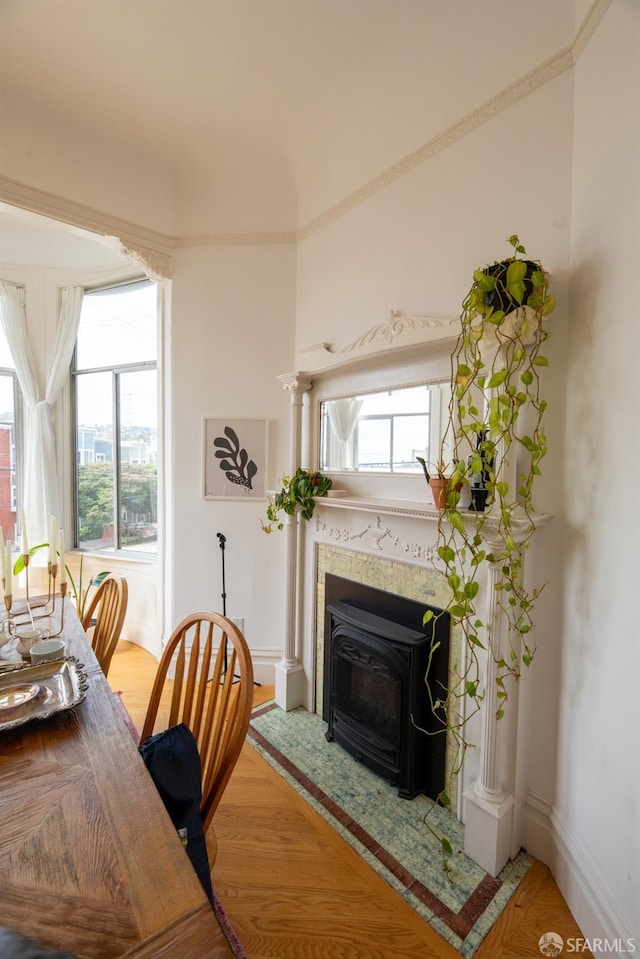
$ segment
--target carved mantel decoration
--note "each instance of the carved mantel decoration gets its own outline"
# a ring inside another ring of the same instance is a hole
[[[375,324],[346,345],[340,346],[326,342],[311,345],[300,350],[303,357],[311,362],[314,373],[350,364],[356,361],[391,352],[397,349],[455,337],[454,325],[458,322],[457,318],[447,318],[418,314],[406,314],[398,309],[392,309],[386,319]]]

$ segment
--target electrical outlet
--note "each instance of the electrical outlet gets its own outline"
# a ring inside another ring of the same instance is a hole
[[[231,621],[237,626],[240,632],[244,633],[244,617],[231,617]]]

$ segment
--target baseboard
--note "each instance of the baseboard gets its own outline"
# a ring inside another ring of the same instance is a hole
[[[528,852],[548,866],[562,895],[585,938],[591,942],[596,939],[605,940],[600,950],[620,959],[628,959],[630,953],[640,950],[640,930],[633,929],[631,920],[621,914],[608,889],[599,874],[596,866],[553,805],[529,792],[526,804],[526,847]]]
[[[254,680],[262,685],[269,685],[273,686],[275,683],[275,675],[274,670],[275,664],[282,658],[282,652],[276,653],[275,651],[251,649],[251,654],[254,672]]]

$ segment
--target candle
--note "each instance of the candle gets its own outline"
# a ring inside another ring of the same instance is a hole
[[[57,565],[57,554],[56,531],[56,517],[52,514],[50,518],[49,545],[49,565]]]
[[[21,550],[23,556],[27,556],[29,553],[26,518],[24,509],[21,509],[21,540],[22,546]]]
[[[9,540],[6,544],[6,550],[5,581],[4,590],[5,598],[11,598],[12,594],[12,566],[11,541]]]
[[[60,585],[66,584],[67,578],[65,560],[65,553],[64,542],[65,544],[64,530],[60,529],[58,534],[60,558],[59,560],[60,566]]]

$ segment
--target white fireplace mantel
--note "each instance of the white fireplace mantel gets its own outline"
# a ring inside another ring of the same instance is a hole
[[[312,698],[309,691],[313,684],[312,631],[310,625],[315,621],[315,590],[309,575],[313,566],[310,550],[318,542],[337,542],[357,552],[381,555],[384,550],[420,567],[433,566],[437,553],[437,529],[442,516],[435,506],[425,501],[412,501],[351,494],[333,495],[317,499],[314,520],[300,538],[297,517],[287,517],[286,633],[282,660],[276,667],[276,703],[287,711]],[[518,787],[518,767],[515,753],[526,747],[518,735],[517,709],[511,709],[510,730],[499,729],[490,695],[483,704],[479,775],[464,792],[465,852],[495,877],[521,844],[521,820],[514,808]],[[407,335],[407,324],[398,332],[395,318],[378,346],[378,334],[336,353],[323,344],[323,362],[314,362],[314,372],[288,374],[279,378],[290,394],[291,474],[302,462],[303,395],[313,388],[313,379],[337,368],[355,368],[364,360],[391,358]],[[509,638],[493,593],[498,570],[490,568],[484,590],[485,620],[507,648]],[[431,329],[412,322],[407,353],[415,352],[417,340],[434,336],[433,349],[451,332],[445,322]],[[523,514],[516,518],[512,532],[520,542],[552,518],[545,514]],[[481,535],[490,544],[500,542],[499,520],[488,513],[482,515]],[[478,523],[479,514],[461,511],[471,529]],[[485,688],[492,689],[491,663],[486,664]],[[504,746],[505,739],[518,743],[515,752]],[[347,474],[339,481],[349,483]],[[509,705],[516,706],[517,694]]]
[[[518,689],[511,691],[508,715],[499,722],[490,691],[495,688],[495,660],[488,654],[485,666],[484,687],[487,692],[482,708],[477,751],[478,774],[464,775],[461,781],[464,792],[459,795],[458,813],[465,823],[465,852],[488,872],[496,877],[510,857],[518,851],[523,842],[521,818],[516,808],[516,796],[520,791],[516,759],[526,747],[525,735],[518,736]],[[311,535],[316,543],[334,542],[344,548],[368,555],[384,555],[391,559],[399,556],[422,567],[437,567],[438,522],[448,520],[433,506],[425,503],[355,496],[317,498]],[[489,564],[478,599],[484,621],[491,625],[494,646],[506,656],[511,643],[506,622],[496,602],[496,586],[500,576],[499,565]],[[479,514],[462,509],[460,514],[471,529],[478,528],[489,549],[499,552],[501,537],[499,517],[489,511]],[[528,515],[512,516],[512,536],[521,542],[552,519],[551,515],[539,513]],[[510,745],[517,742],[516,750],[512,753]]]

